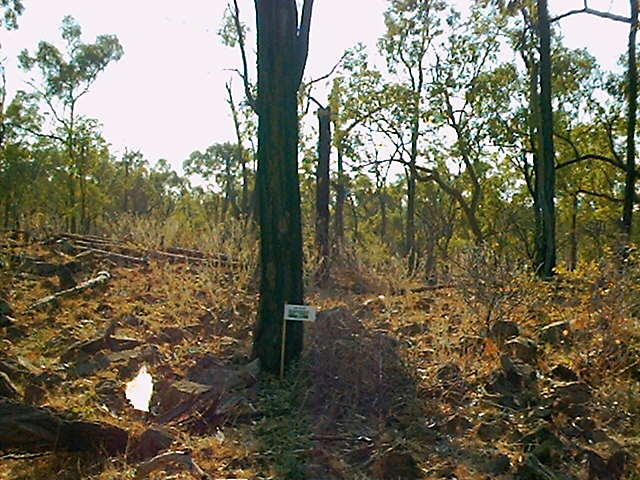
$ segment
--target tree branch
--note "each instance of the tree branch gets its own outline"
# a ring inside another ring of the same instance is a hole
[[[234,0],[234,22],[238,38],[238,42],[241,53],[244,74],[242,74],[236,70],[242,79],[244,84],[245,94],[248,104],[252,110],[257,111],[256,102],[254,97],[251,91],[251,87],[249,79],[248,66],[244,35],[240,21],[240,13],[237,0]]]
[[[582,13],[586,13],[592,15],[616,21],[631,24],[631,18],[607,12],[596,10],[586,6],[581,9],[577,9],[566,12],[550,20],[551,23],[558,21],[569,16]]]
[[[297,61],[296,84],[298,87],[301,83],[308,56],[309,40],[311,19],[314,0],[304,0],[301,21],[297,37]]]

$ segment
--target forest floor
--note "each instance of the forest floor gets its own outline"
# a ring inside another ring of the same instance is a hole
[[[237,266],[175,263],[152,257],[142,265],[94,252],[80,254],[64,248],[66,240],[46,243],[0,236],[0,297],[6,301],[0,322],[0,367],[14,402],[39,407],[57,415],[113,425],[129,433],[126,451],[115,455],[69,452],[40,446],[38,456],[22,457],[24,451],[11,447],[15,418],[0,417],[0,479],[77,479],[172,478],[197,478],[181,464],[168,463],[146,474],[142,462],[164,451],[181,451],[212,478],[335,479],[596,479],[601,480],[640,479],[640,285],[637,277],[611,266],[561,276],[544,284],[522,276],[506,284],[487,285],[483,279],[424,289],[391,289],[348,262],[335,266],[331,289],[308,289],[307,303],[320,309],[318,320],[307,327],[305,349],[300,365],[281,380],[259,374],[249,359],[257,299],[250,279],[239,283]],[[107,282],[40,307],[29,308],[37,300],[69,286],[69,278],[57,271],[52,277],[45,265],[68,265],[77,281],[93,278],[102,270],[112,275]],[[155,382],[150,414],[135,411],[125,397],[125,386],[146,364]],[[20,435],[39,434],[34,425],[20,430]]]

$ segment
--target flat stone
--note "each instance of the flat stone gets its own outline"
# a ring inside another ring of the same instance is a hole
[[[520,329],[518,324],[512,321],[504,320],[497,320],[491,327],[490,332],[490,336],[501,344],[510,339],[516,337],[520,336]]]
[[[592,396],[590,387],[585,382],[567,382],[569,383],[557,384],[555,387],[554,391],[559,399],[569,404],[578,404],[578,405],[586,403],[590,400]]]
[[[482,441],[487,442],[492,442],[499,439],[503,437],[507,430],[507,425],[503,422],[497,421],[499,422],[484,422],[479,425],[477,432],[478,436]]]
[[[556,345],[563,343],[568,339],[570,332],[570,322],[566,321],[558,321],[547,325],[540,329],[538,337],[541,342]]]
[[[535,362],[538,351],[537,344],[531,339],[524,337],[517,337],[506,342],[505,349],[513,356],[527,363]]]
[[[552,368],[551,372],[550,372],[553,377],[560,380],[567,382],[578,381],[578,376],[573,370],[568,367],[564,365],[559,364]]]
[[[168,429],[154,426],[146,430],[137,438],[133,441],[132,456],[138,461],[146,460],[153,457],[170,447],[174,440],[174,437]]]

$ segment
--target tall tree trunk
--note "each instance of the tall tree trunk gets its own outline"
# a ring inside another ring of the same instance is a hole
[[[407,256],[408,266],[409,273],[413,273],[416,265],[415,225],[415,212],[416,190],[416,180],[415,163],[411,162],[407,172],[407,205],[405,231],[405,252]]]
[[[315,237],[319,258],[319,265],[316,277],[318,284],[322,285],[326,283],[329,277],[329,263],[330,253],[329,228],[330,166],[331,133],[330,129],[331,111],[329,107],[327,108],[319,108],[317,113],[319,124],[318,161],[316,171],[316,206]]]
[[[249,196],[248,171],[244,154],[244,149],[242,143],[242,136],[237,111],[236,109],[230,84],[227,84],[228,100],[232,114],[236,136],[236,160],[241,167],[242,181],[241,201],[240,208],[243,215],[249,215]]]
[[[630,0],[631,14],[631,21],[628,45],[627,97],[628,101],[627,123],[626,162],[627,171],[626,172],[623,210],[622,229],[628,243],[632,230],[632,219],[635,191],[635,163],[636,147],[635,142],[637,118],[637,112],[638,78],[636,54],[636,40],[638,24],[638,15],[639,9],[638,0]]]
[[[307,59],[309,27],[313,0],[305,0],[299,29],[296,0],[255,0],[257,27],[258,73],[258,87],[257,108],[259,118],[258,133],[258,188],[260,219],[260,253],[261,265],[260,302],[253,348],[263,369],[272,373],[279,372],[284,303],[303,304],[302,264],[303,260],[297,150],[298,144],[297,93]],[[303,344],[303,322],[290,322],[287,328],[285,365],[289,365],[299,357]]]
[[[337,148],[337,176],[336,195],[335,218],[335,230],[336,242],[339,248],[344,244],[344,208],[346,197],[346,180],[344,172],[343,153],[343,146],[342,139],[339,140]]]
[[[540,55],[540,132],[540,156],[536,173],[537,194],[541,213],[541,227],[538,233],[537,252],[537,266],[538,274],[544,278],[552,277],[556,261],[555,214],[555,161],[553,137],[553,125],[551,81],[551,55],[550,46],[551,36],[547,0],[538,0],[538,28]]]
[[[572,199],[571,226],[570,224],[570,249],[568,269],[573,272],[577,266],[578,248],[577,225],[577,219],[579,203],[578,194],[577,192],[573,194]]]

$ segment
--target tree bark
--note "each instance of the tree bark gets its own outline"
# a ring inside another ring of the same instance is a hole
[[[329,277],[330,242],[329,241],[329,225],[330,217],[329,208],[330,186],[330,159],[331,133],[330,129],[331,111],[329,107],[325,108],[319,108],[317,113],[319,125],[318,160],[316,172],[316,246],[318,251],[319,261],[319,265],[316,277],[318,284],[322,285],[326,283]]]
[[[631,16],[631,22],[629,34],[628,53],[627,94],[628,103],[627,122],[627,131],[626,154],[627,158],[623,209],[622,230],[627,242],[630,241],[632,230],[632,220],[635,191],[635,162],[636,148],[635,141],[637,118],[637,112],[638,78],[636,54],[636,40],[638,24],[638,13],[639,9],[638,0],[630,0]]]
[[[537,270],[539,275],[544,278],[552,277],[556,261],[555,214],[555,161],[553,137],[553,125],[551,81],[551,53],[550,46],[551,36],[547,0],[538,0],[538,27],[540,58],[540,142],[540,156],[536,173],[537,193],[541,216],[541,222],[537,242]]]
[[[257,108],[259,118],[258,133],[258,188],[260,224],[260,253],[261,265],[260,302],[254,342],[254,354],[260,359],[261,369],[275,374],[279,372],[284,303],[303,304],[302,264],[303,260],[297,150],[298,143],[297,93],[302,77],[308,52],[308,36],[313,0],[305,0],[299,28],[296,0],[255,0],[257,27],[258,73],[258,87]],[[290,322],[287,329],[285,364],[287,367],[300,356],[303,343],[303,322]]]
[[[570,238],[570,248],[569,263],[568,267],[570,271],[574,271],[577,265],[578,249],[577,222],[577,218],[579,205],[578,192],[575,192],[572,197],[572,211],[571,215]]]
[[[344,171],[343,148],[342,139],[339,140],[337,150],[337,176],[336,195],[335,218],[335,230],[336,242],[340,247],[344,242],[344,208],[346,197],[346,181]]]

